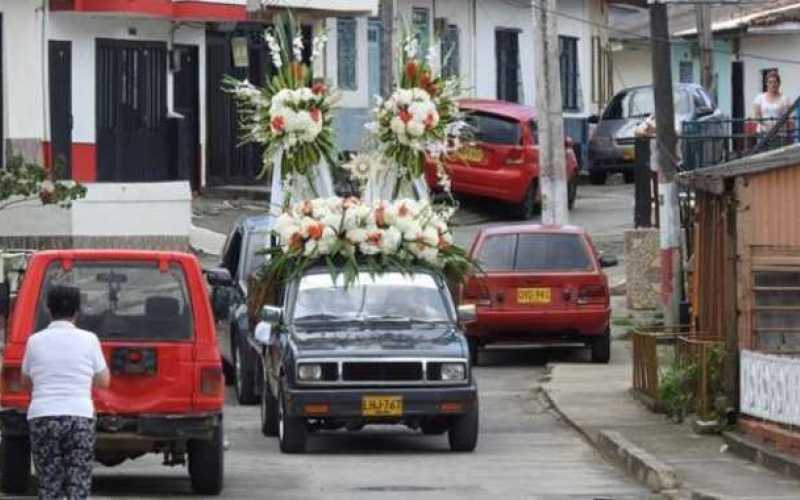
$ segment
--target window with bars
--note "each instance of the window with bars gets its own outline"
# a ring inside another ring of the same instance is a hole
[[[460,76],[460,57],[459,34],[458,26],[450,23],[445,29],[442,36],[441,45],[442,72],[445,77],[450,78],[456,78]]]
[[[682,83],[693,83],[694,77],[694,65],[693,61],[680,61],[679,66],[679,81]]]
[[[412,26],[419,43],[419,52],[422,56],[427,55],[430,44],[430,12],[429,8],[417,7],[412,8]]]
[[[758,349],[773,352],[787,352],[800,353],[800,267],[770,267],[756,268],[753,275],[753,292],[754,330]]]
[[[577,42],[578,44],[578,39],[574,37],[564,36],[559,36],[560,60],[561,85],[562,91],[562,106],[565,111],[579,111],[580,109],[578,86],[579,82]]]
[[[357,86],[356,69],[357,65],[356,20],[352,17],[339,17],[337,20],[337,60],[338,64],[337,77],[337,85],[340,90],[357,90]]]

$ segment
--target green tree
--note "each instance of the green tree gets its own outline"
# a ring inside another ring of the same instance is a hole
[[[37,199],[44,205],[56,204],[63,207],[69,207],[72,201],[86,197],[86,187],[74,181],[55,181],[51,179],[51,172],[36,163],[26,161],[22,156],[14,155],[9,159],[4,168],[0,168],[0,211],[13,205]]]

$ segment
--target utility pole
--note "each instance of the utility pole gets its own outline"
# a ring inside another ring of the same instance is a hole
[[[661,270],[661,300],[666,326],[678,326],[680,322],[681,281],[681,225],[678,201],[678,192],[674,179],[676,172],[676,157],[675,153],[677,139],[675,130],[670,37],[668,25],[667,5],[660,1],[650,4],[650,20],[652,44],[652,72],[653,80],[656,129],[655,160],[658,167]]]
[[[534,64],[540,73],[536,77],[536,102],[539,136],[539,161],[541,168],[539,180],[542,198],[542,224],[568,224],[568,214],[565,147],[562,106],[560,67],[560,52],[556,18],[557,5],[556,0],[531,0],[534,31]]]
[[[393,90],[394,80],[394,59],[395,55],[393,51],[394,25],[394,4],[395,0],[379,0],[379,16],[381,23],[380,56],[380,88],[381,96],[385,97],[391,94]],[[369,96],[371,106],[373,96]]]
[[[701,74],[701,84],[709,93],[713,93],[714,85],[715,87],[713,68],[713,45],[711,23],[711,7],[706,3],[696,3],[696,28],[700,50]]]

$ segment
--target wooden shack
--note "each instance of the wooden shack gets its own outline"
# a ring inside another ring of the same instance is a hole
[[[793,145],[717,166],[680,174],[679,183],[690,189],[694,197],[692,241],[693,264],[692,289],[693,322],[696,329],[724,341],[726,346],[726,387],[733,400],[738,402],[741,427],[764,437],[766,430],[795,432],[800,437],[800,419],[800,145]],[[769,440],[780,442],[774,435]]]

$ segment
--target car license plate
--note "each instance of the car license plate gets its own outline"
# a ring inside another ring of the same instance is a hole
[[[402,416],[403,412],[403,396],[362,396],[362,416]]]
[[[519,288],[517,291],[517,302],[520,304],[549,304],[551,301],[551,288]]]
[[[635,151],[633,147],[626,146],[622,151],[623,159],[625,161],[631,161],[635,159]]]
[[[484,153],[482,149],[478,147],[469,146],[463,148],[458,151],[457,155],[462,161],[476,163],[482,162],[484,159]]]

